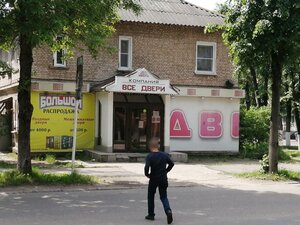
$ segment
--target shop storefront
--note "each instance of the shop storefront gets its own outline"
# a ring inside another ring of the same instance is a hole
[[[97,148],[105,152],[143,152],[147,151],[147,143],[153,137],[159,138],[161,149],[168,152],[172,151],[219,152],[238,152],[239,146],[239,108],[240,100],[244,95],[244,91],[237,89],[213,88],[178,86],[176,87],[171,86],[168,80],[161,80],[157,77],[145,69],[138,69],[130,74],[123,76],[117,76],[93,87],[91,91],[96,92],[96,101],[98,102],[96,110],[96,128],[95,132],[96,136]]]
[[[72,150],[73,140],[74,108],[75,106],[75,93],[71,91],[75,89],[74,83],[40,82],[34,82],[31,97],[31,101],[34,109],[31,121],[31,152],[64,152]],[[94,149],[94,138],[95,116],[95,94],[85,91],[79,104],[77,134],[77,149]]]
[[[161,150],[169,150],[169,116],[170,96],[178,94],[176,90],[171,86],[169,80],[162,80],[145,69],[137,69],[137,70],[125,76],[115,76],[113,80],[109,80],[93,87],[92,91],[97,93],[96,98],[98,102],[96,112],[96,119],[98,122],[96,128],[96,141],[100,150],[107,152],[147,152],[147,142],[153,137],[157,137],[160,141]]]

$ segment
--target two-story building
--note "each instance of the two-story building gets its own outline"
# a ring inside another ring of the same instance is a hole
[[[224,46],[220,32],[204,33],[204,27],[209,24],[223,24],[223,16],[180,0],[141,0],[143,11],[139,16],[130,11],[120,10],[121,21],[116,26],[116,33],[106,41],[115,51],[101,49],[97,58],[93,58],[87,51],[75,51],[74,59],[63,60],[64,49],[54,53],[46,46],[35,49],[32,84],[32,103],[34,107],[31,126],[31,151],[65,151],[72,147],[72,137],[75,97],[76,56],[83,55],[84,61],[83,71],[84,77],[83,96],[79,106],[79,114],[77,134],[77,149],[98,149],[105,152],[142,152],[147,150],[147,142],[152,137],[158,137],[163,151],[226,152],[238,152],[239,134],[239,103],[244,94],[232,81],[232,68],[226,46]],[[18,112],[16,101],[16,82],[0,86],[0,101],[5,101],[11,94],[14,115]],[[17,116],[13,116],[13,129],[17,129]]]

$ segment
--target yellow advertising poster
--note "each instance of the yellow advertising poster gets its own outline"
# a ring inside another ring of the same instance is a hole
[[[71,93],[56,93],[36,92],[32,92],[31,99],[34,109],[31,122],[31,148],[32,152],[43,151],[66,151],[72,149],[73,141],[73,128],[74,118],[75,98],[75,94]],[[95,105],[95,96],[91,93],[84,93],[79,105],[78,115],[77,138],[76,149],[91,149],[94,147]]]

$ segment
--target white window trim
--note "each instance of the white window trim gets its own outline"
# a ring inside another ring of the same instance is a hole
[[[57,63],[57,52],[56,50],[53,54],[53,61],[54,59],[53,63],[54,61],[53,66],[55,67],[59,67],[63,68],[66,67],[66,60],[63,60],[63,61],[62,65],[61,63]],[[64,48],[63,51],[64,52],[65,52]]]
[[[127,71],[128,70],[132,70],[132,48],[133,50],[132,43],[132,37],[130,36],[119,36],[119,53],[118,51],[119,56],[118,56],[119,58],[119,62],[118,66],[119,64],[118,70],[123,70]],[[121,67],[121,41],[124,40],[129,41],[129,48],[128,63],[128,67]]]
[[[195,74],[202,75],[216,75],[216,67],[217,61],[216,63],[217,46],[216,42],[211,42],[197,41],[196,44],[196,57],[195,64],[196,62],[195,69]],[[197,55],[198,47],[199,45],[208,46],[212,46],[213,48],[213,62],[212,71],[202,71],[197,70],[197,61],[198,53]]]

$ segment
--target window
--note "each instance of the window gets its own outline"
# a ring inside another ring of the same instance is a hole
[[[212,42],[204,42],[198,41],[196,47],[196,74],[202,74],[215,75],[216,73],[216,43]]]
[[[54,67],[66,67],[66,61],[64,59],[65,53],[65,49],[61,49],[59,50],[55,52],[54,51],[53,58],[53,63]],[[63,37],[61,36],[57,36],[56,39],[57,42],[60,43],[63,41]]]
[[[127,36],[120,36],[119,39],[119,70],[131,70],[132,68],[132,38]]]
[[[64,59],[65,51],[64,49],[60,49],[59,51],[54,52],[54,56],[53,54],[54,60],[54,67],[66,67],[66,61]]]

